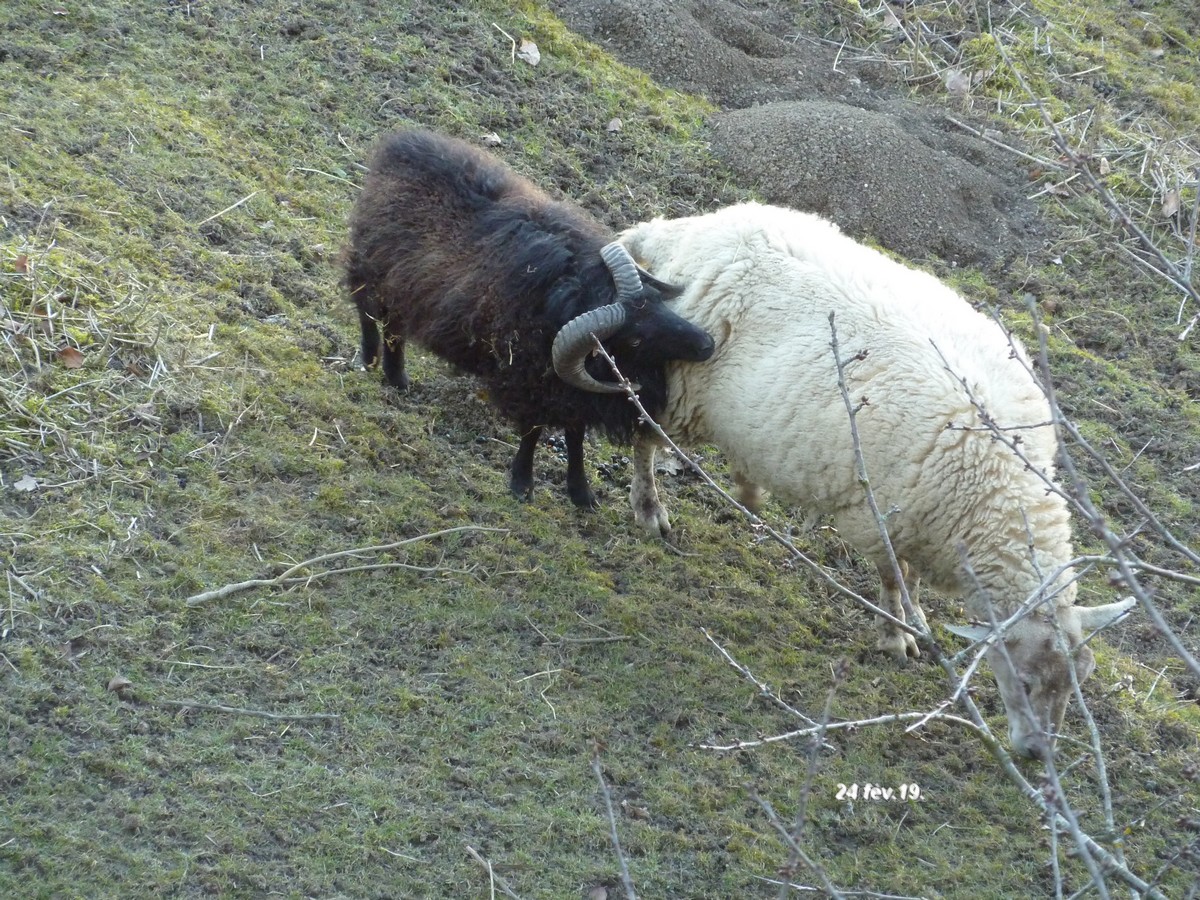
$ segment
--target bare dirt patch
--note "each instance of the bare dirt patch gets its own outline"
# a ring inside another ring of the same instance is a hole
[[[837,48],[795,36],[786,4],[758,3],[749,8],[720,0],[693,0],[689,2],[561,0],[553,5],[569,25],[668,86],[704,95],[723,109],[710,119],[712,148],[717,156],[768,201],[826,215],[852,235],[869,237],[906,256],[983,264],[1008,258],[1037,245],[1036,213],[1023,195],[1028,173],[1019,158],[957,127],[941,109],[908,102],[889,70],[871,61],[840,59]]]

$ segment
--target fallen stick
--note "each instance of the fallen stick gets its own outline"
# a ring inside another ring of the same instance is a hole
[[[416,542],[464,531],[508,532],[504,529],[477,526],[462,526],[425,534],[394,543],[339,551],[323,555],[297,563],[273,578],[249,580],[230,584],[191,596],[185,601],[187,606],[198,606],[210,601],[224,598],[240,592],[260,587],[267,587],[294,582],[293,577],[296,572],[311,566],[347,556],[359,556],[363,554],[384,552]],[[363,571],[364,565],[343,569],[334,569],[312,574],[312,580],[345,571]],[[379,564],[383,566],[393,567],[392,564]],[[310,581],[307,577],[299,580]]]

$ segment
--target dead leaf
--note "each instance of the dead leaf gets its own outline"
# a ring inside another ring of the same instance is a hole
[[[1162,204],[1162,213],[1165,218],[1170,218],[1176,215],[1179,210],[1180,204],[1180,195],[1178,190],[1173,189],[1165,193]]]
[[[517,51],[516,56],[531,65],[536,67],[539,63],[541,58],[540,52],[537,46],[534,42],[527,39],[523,39]]]
[[[1101,157],[1099,161],[1098,170],[1100,175],[1103,176],[1110,174],[1111,170],[1111,165],[1109,161],[1106,157]]]
[[[44,335],[48,337],[52,337],[54,333],[53,325],[49,309],[45,304],[39,303],[34,303],[29,310],[29,315],[32,319],[31,327],[36,329]]]
[[[29,262],[27,254],[19,254],[14,261],[14,269],[17,274],[27,274],[29,270]]]
[[[607,132],[612,133],[621,131],[623,127],[623,121],[619,118],[613,118],[607,123],[606,130]]]
[[[587,896],[588,900],[607,900],[608,894],[607,886],[601,884],[593,887],[589,890]]]
[[[951,69],[947,71],[944,79],[944,83],[948,92],[954,96],[965,97],[969,95],[971,84],[970,76],[957,69]]]
[[[30,493],[38,489],[40,485],[36,478],[27,474],[13,484],[13,489],[21,492]]]
[[[85,358],[83,353],[76,348],[68,346],[59,350],[59,357],[66,369],[78,369],[83,366]]]
[[[132,687],[132,682],[124,676],[117,674],[112,677],[109,681],[106,688],[109,692],[120,693]]]

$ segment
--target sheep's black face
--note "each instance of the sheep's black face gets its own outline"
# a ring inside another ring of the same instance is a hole
[[[670,360],[700,362],[711,358],[715,348],[715,341],[706,331],[671,311],[660,301],[642,300],[631,305],[631,313],[624,325],[605,342],[620,366],[627,367],[633,372],[656,368]]]
[[[626,272],[619,269],[624,286],[618,285],[618,294],[625,297],[577,315],[561,327],[553,339],[552,356],[554,369],[565,383],[580,391],[610,396],[600,405],[609,410],[620,409],[624,418],[629,418],[628,404],[613,404],[611,398],[622,393],[607,362],[593,352],[595,338],[600,339],[622,375],[635,384],[647,409],[653,412],[660,409],[666,398],[666,377],[664,363],[671,360],[702,361],[709,359],[715,351],[715,342],[707,332],[670,310],[661,299],[679,290],[665,284],[662,290],[641,280],[631,261]]]

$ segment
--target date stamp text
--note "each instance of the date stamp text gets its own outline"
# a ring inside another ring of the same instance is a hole
[[[922,796],[921,788],[915,783],[900,784],[894,787],[867,783],[838,784],[835,799],[841,801],[863,800],[868,801],[889,801],[894,800],[909,801],[919,801]]]

